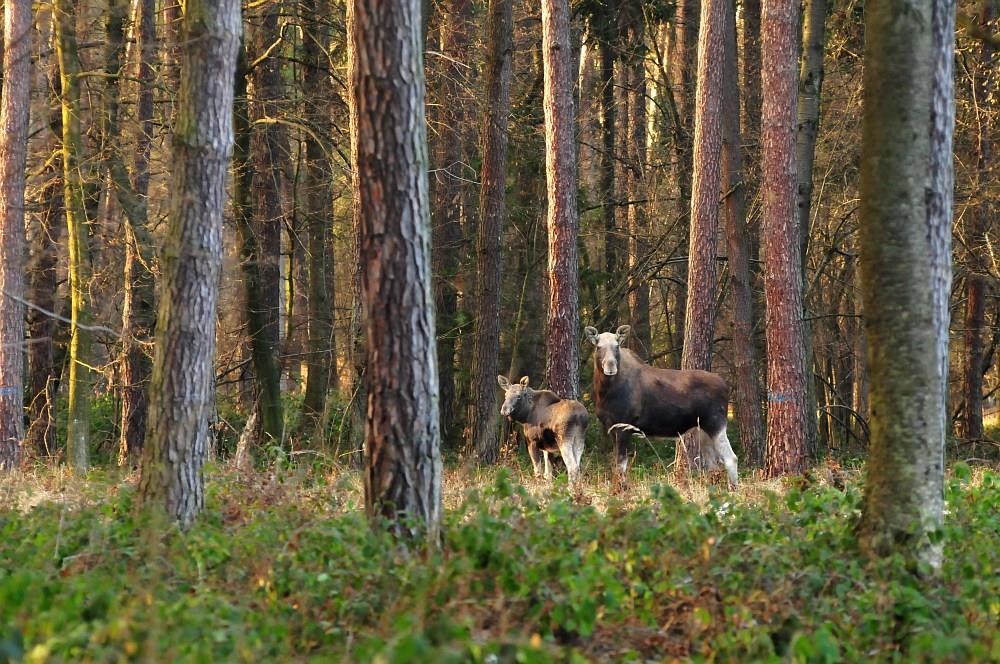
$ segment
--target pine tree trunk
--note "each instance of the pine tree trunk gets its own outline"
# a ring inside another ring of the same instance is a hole
[[[247,281],[257,280],[255,289],[248,286],[247,312],[261,412],[262,432],[267,440],[282,442],[284,429],[280,379],[281,304],[283,297],[281,274],[281,237],[285,219],[282,203],[282,180],[289,156],[283,126],[273,120],[279,116],[282,90],[280,53],[271,48],[280,38],[278,22],[282,6],[278,0],[273,0],[263,6],[256,24],[248,29],[247,53],[254,66],[249,73],[250,155],[252,165],[251,188],[252,225],[253,241],[244,260],[247,268],[257,273]]]
[[[795,117],[797,102],[796,60],[797,54],[798,4],[789,0],[764,0],[762,23],[763,45],[762,83],[763,105],[763,157],[762,161],[764,281],[765,286],[768,388],[766,475],[770,477],[799,472],[804,468],[806,449],[806,382],[803,339],[801,262],[794,203],[796,182],[795,157]]]
[[[477,322],[473,376],[473,403],[472,432],[477,457],[480,463],[488,465],[496,463],[499,456],[497,388],[495,381],[499,371],[500,316],[503,256],[501,241],[507,214],[505,197],[513,47],[512,0],[490,0],[487,11],[485,85],[488,102],[482,120],[482,159],[480,201],[481,219],[478,231],[477,254],[480,275],[479,280]]]
[[[138,342],[150,338],[154,326],[154,299],[152,274],[147,270],[152,261],[152,244],[148,230],[149,158],[154,129],[154,87],[156,78],[155,61],[157,50],[154,0],[136,0],[138,22],[136,28],[139,52],[135,150],[132,162],[131,188],[135,207],[134,213],[126,216],[126,226],[122,340],[121,359],[121,415],[119,463],[124,463],[128,457],[136,464],[140,460],[146,429],[147,405],[146,391],[151,367],[149,356]]]
[[[694,156],[693,165],[685,335],[683,345],[681,369],[710,370],[715,323],[719,197],[721,176],[721,137],[720,114],[726,21],[725,0],[702,0],[698,50],[698,73],[695,113]],[[675,472],[684,473],[689,471],[698,455],[698,446],[689,441],[676,447]]]
[[[330,133],[329,109],[323,103],[333,98],[325,53],[330,39],[320,12],[321,3],[317,0],[305,0],[303,7],[305,32],[303,40],[304,76],[304,114],[313,133],[306,135],[306,162],[305,188],[308,261],[307,377],[303,408],[313,418],[323,412],[328,391],[339,387],[335,338],[334,334],[332,289],[335,266],[328,238],[331,221],[331,184],[333,176],[329,157],[322,141],[329,141]]]
[[[603,295],[609,320],[616,320],[618,312],[618,304],[613,298],[613,290],[620,277],[622,246],[622,231],[617,227],[616,202],[616,144],[615,55],[613,41],[615,36],[616,0],[608,0],[599,18],[598,37],[600,96],[601,149],[599,163],[599,192],[604,234],[604,262],[605,282],[608,286]]]
[[[871,386],[871,445],[859,538],[862,551],[878,556],[898,553],[938,567],[941,563],[942,549],[927,536],[942,524],[943,497],[944,389],[940,351],[948,341],[939,290],[946,283],[950,257],[943,252],[951,216],[946,206],[949,192],[938,188],[949,179],[951,117],[950,73],[954,27],[948,27],[954,8],[941,0],[915,2],[888,1],[866,6],[863,147],[861,167],[861,269]]]
[[[732,314],[732,338],[735,381],[735,412],[746,462],[750,467],[761,467],[764,460],[764,444],[760,386],[758,380],[758,364],[753,332],[753,301],[749,265],[749,233],[746,215],[745,186],[741,140],[740,93],[737,80],[735,6],[731,3],[726,3],[727,18],[721,112],[723,141],[722,152],[722,167],[723,215],[725,220]]]
[[[173,139],[172,196],[164,245],[156,348],[151,382],[146,441],[143,452],[139,496],[144,505],[164,508],[168,517],[187,527],[204,506],[203,465],[207,450],[214,398],[215,323],[222,258],[221,230],[226,197],[226,180],[232,155],[234,76],[241,31],[240,3],[235,0],[187,0],[181,40],[181,83]]]
[[[25,169],[31,84],[31,49],[32,5],[28,0],[4,0],[4,41],[2,95],[0,102],[0,242],[0,471],[16,469],[19,465],[24,432],[23,345],[25,337],[24,320],[24,266]]]
[[[670,65],[674,99],[678,115],[678,122],[674,129],[675,160],[672,175],[674,185],[672,194],[675,198],[674,216],[682,221],[680,228],[685,237],[689,236],[690,217],[692,196],[693,145],[697,63],[697,52],[699,40],[700,0],[677,0],[671,42],[672,51]],[[676,351],[674,359],[676,367],[681,367],[687,323],[686,315],[688,268],[686,264],[680,263],[675,266],[670,309],[674,319],[672,341]],[[683,241],[679,254],[689,253],[685,248],[687,243]]]
[[[367,348],[366,382],[368,403],[365,431],[365,504],[369,515],[376,523],[384,519],[394,533],[415,537],[425,534],[429,542],[436,543],[441,515],[441,472],[437,366],[431,272],[426,130],[424,117],[425,91],[422,62],[420,0],[387,3],[380,0],[352,0],[348,8],[348,37],[351,104],[351,143],[355,222],[358,233],[361,293],[365,309]]]
[[[962,369],[962,389],[964,404],[961,423],[962,435],[968,440],[980,440],[984,437],[983,422],[983,387],[985,340],[988,333],[985,317],[989,268],[986,258],[990,251],[986,238],[993,212],[987,191],[991,168],[989,112],[993,104],[992,73],[995,68],[993,48],[988,39],[980,43],[980,51],[973,78],[973,93],[978,122],[975,150],[976,165],[974,178],[975,196],[979,199],[972,202],[969,209],[967,234],[969,271],[966,277],[966,298],[964,322],[964,353]],[[992,22],[996,16],[993,1],[983,0],[977,20],[983,32],[992,30]]]
[[[805,4],[803,32],[803,55],[801,62],[798,92],[796,158],[798,231],[803,287],[803,293],[807,282],[807,252],[809,243],[812,199],[812,180],[815,149],[819,125],[819,113],[824,70],[823,63],[825,40],[826,0],[808,0]],[[819,452],[817,437],[816,406],[816,381],[812,377],[814,362],[812,347],[812,327],[809,321],[808,312],[803,308],[803,335],[807,394],[806,398],[807,410],[807,449],[813,458],[818,458]]]
[[[63,165],[65,211],[69,246],[69,273],[72,321],[69,364],[69,386],[67,424],[67,460],[74,470],[82,472],[87,469],[89,461],[90,418],[90,395],[94,385],[92,347],[88,298],[91,279],[87,215],[82,170],[82,142],[80,120],[80,64],[77,49],[76,23],[78,6],[76,0],[58,0],[55,5],[55,25],[62,94]]]
[[[567,0],[542,0],[542,18],[544,77],[544,96],[543,105],[545,118],[548,244],[549,298],[546,379],[547,387],[563,398],[577,398],[579,394],[579,335],[577,237],[578,221],[576,201],[577,190],[572,55],[570,47],[570,14]]]

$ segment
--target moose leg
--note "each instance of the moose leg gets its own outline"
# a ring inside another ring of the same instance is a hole
[[[559,446],[560,454],[566,467],[570,484],[575,484],[578,478],[579,466],[579,456],[577,452],[575,443],[572,438],[568,439],[564,437],[560,442]]]
[[[542,456],[537,440],[532,438],[528,440],[528,450],[529,456],[532,462],[534,474],[536,478],[540,477],[542,473]]]
[[[733,489],[738,486],[737,459],[727,435],[727,431],[724,427],[713,439],[713,443],[715,454],[722,462],[726,469],[730,485]]]
[[[547,481],[552,479],[552,473],[550,461],[550,456],[548,450],[541,450],[544,458],[544,477]]]
[[[624,490],[626,485],[628,465],[631,448],[631,444],[632,432],[625,430],[615,430],[613,433],[614,439],[615,461],[616,467],[615,469],[619,488]]]

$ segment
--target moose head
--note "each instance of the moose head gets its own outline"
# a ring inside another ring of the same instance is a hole
[[[598,333],[597,329],[589,326],[584,329],[587,337],[595,346],[595,358],[605,376],[614,376],[618,373],[621,360],[620,348],[625,341],[630,331],[630,325],[622,325],[617,328],[616,332]]]

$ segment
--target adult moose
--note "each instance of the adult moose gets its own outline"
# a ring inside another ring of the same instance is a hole
[[[529,379],[526,375],[519,383],[511,383],[504,375],[497,376],[499,386],[505,390],[505,399],[501,408],[502,415],[522,424],[536,478],[541,474],[542,457],[544,456],[544,477],[550,480],[552,476],[549,455],[553,453],[559,453],[567,469],[570,483],[575,484],[578,479],[589,416],[585,407],[578,401],[560,398],[550,390],[534,390],[528,386]]]
[[[597,415],[605,429],[613,436],[619,479],[623,484],[626,476],[632,435],[636,433],[657,437],[676,437],[695,429],[699,450],[697,466],[707,470],[724,464],[731,486],[737,486],[737,460],[726,433],[728,396],[728,386],[719,375],[707,371],[659,369],[643,363],[633,351],[622,347],[631,327],[623,324],[615,333],[600,333],[593,327],[584,328],[587,338],[595,345],[594,362],[594,396]]]

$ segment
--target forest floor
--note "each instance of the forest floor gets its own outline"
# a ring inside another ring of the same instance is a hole
[[[409,550],[369,527],[363,513],[360,472],[321,461],[278,464],[253,473],[238,473],[223,463],[208,466],[206,512],[187,534],[148,523],[134,507],[135,475],[96,470],[82,478],[43,466],[0,482],[0,661],[380,661],[384,662],[729,661],[1000,661],[1000,475],[994,467],[953,464],[946,479],[947,521],[941,534],[947,561],[938,576],[909,568],[902,558],[869,563],[858,554],[853,531],[861,507],[861,471],[826,462],[799,477],[767,482],[746,477],[737,492],[729,492],[720,477],[698,478],[676,487],[661,457],[639,458],[628,493],[614,496],[609,469],[592,460],[582,489],[570,492],[562,475],[552,483],[532,478],[526,459],[513,459],[514,467],[480,471],[456,462],[445,469],[445,521],[440,548]]]

